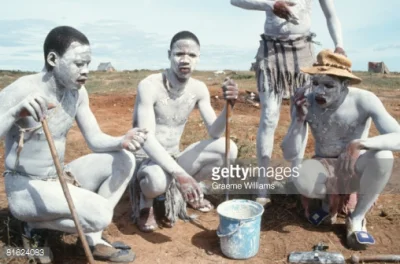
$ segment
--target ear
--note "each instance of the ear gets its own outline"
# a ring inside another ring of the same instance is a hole
[[[48,53],[46,60],[49,65],[53,67],[57,64],[59,58],[57,53],[52,51]]]
[[[171,50],[168,50],[168,59],[170,59],[171,55]]]
[[[342,81],[342,86],[344,87],[348,87],[350,82],[350,79],[347,78]]]

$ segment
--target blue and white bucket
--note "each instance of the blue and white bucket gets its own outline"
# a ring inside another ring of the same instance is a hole
[[[262,205],[256,202],[249,200],[235,199],[221,203],[217,208],[220,220],[219,226],[217,230],[217,234],[220,239],[220,246],[223,254],[228,257],[234,259],[248,259],[258,254],[261,228],[261,220],[264,209]]]

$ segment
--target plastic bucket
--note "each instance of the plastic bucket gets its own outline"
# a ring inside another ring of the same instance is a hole
[[[216,208],[219,215],[220,222],[217,230],[217,234],[220,239],[220,246],[223,254],[228,257],[234,259],[247,259],[253,257],[258,253],[261,227],[261,217],[264,211],[264,207],[255,201],[236,199],[228,201],[222,203]]]

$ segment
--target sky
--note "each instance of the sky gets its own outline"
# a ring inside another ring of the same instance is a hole
[[[42,46],[47,33],[56,26],[65,25],[73,26],[84,33],[89,38],[92,48],[92,62],[89,69],[95,70],[100,62],[111,62],[117,70],[152,69],[161,69],[169,66],[167,54],[172,36],[182,30],[190,30],[199,37],[201,45],[201,57],[197,69],[202,70],[248,70],[253,61],[259,45],[260,35],[263,31],[265,12],[245,10],[231,5],[229,0],[64,0],[12,0],[0,8],[0,69],[38,71],[42,70],[44,63]],[[400,0],[375,1],[371,0],[334,0],[335,8],[341,22],[345,49],[353,64],[353,70],[367,71],[368,61],[384,61],[390,71],[400,71],[400,34],[399,19]],[[321,46],[316,46],[316,52],[326,48],[335,49],[331,38],[318,0],[313,0],[312,31],[318,35],[316,41],[321,42]]]

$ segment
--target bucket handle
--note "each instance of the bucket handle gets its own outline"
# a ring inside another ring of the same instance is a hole
[[[236,229],[226,234],[222,234],[220,231],[220,227],[218,227],[217,232],[217,236],[221,238],[221,237],[225,237],[230,236],[237,232],[245,223],[245,222],[240,221],[239,224]]]

